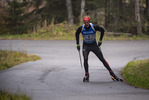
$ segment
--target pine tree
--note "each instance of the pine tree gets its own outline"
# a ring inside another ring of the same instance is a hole
[[[26,26],[25,21],[26,17],[24,13],[25,7],[26,5],[22,2],[18,2],[17,0],[13,0],[11,1],[7,1],[7,7],[5,9],[5,14],[3,16],[4,22],[6,26],[6,27],[9,31],[10,34],[21,34],[25,32],[26,32],[27,28],[26,30]]]

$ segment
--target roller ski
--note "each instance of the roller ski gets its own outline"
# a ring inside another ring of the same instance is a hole
[[[86,73],[84,79],[83,77],[83,82],[89,82],[89,73]]]
[[[122,79],[117,77],[113,72],[112,70],[110,73],[110,75],[113,77],[111,77],[113,81],[119,81],[123,82],[123,80]]]
[[[123,80],[119,78],[114,78],[113,76],[111,77],[113,81],[117,80],[115,81],[119,81],[123,82]]]

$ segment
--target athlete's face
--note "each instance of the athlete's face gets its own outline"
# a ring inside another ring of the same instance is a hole
[[[89,28],[89,21],[85,21],[84,23],[86,28]]]

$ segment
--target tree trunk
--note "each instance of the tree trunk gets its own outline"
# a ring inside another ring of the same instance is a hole
[[[110,11],[109,13],[110,7],[110,0],[105,0],[105,26],[107,29],[110,22]]]
[[[149,17],[149,0],[146,0],[146,15],[148,19]]]
[[[140,34],[142,34],[141,23],[140,15],[139,4],[139,0],[134,0],[135,8],[135,20],[137,23],[137,35]]]
[[[66,4],[68,13],[68,24],[74,24],[73,17],[72,7],[72,3],[71,0],[66,0]]]
[[[84,17],[85,15],[85,0],[82,0],[81,3],[81,9],[80,18],[80,22],[82,22],[83,15]]]
[[[0,0],[0,13],[2,13],[2,3],[1,2],[3,1]]]
[[[124,12],[124,6],[122,0],[119,0],[119,19],[122,20],[123,18],[123,16],[122,16]]]

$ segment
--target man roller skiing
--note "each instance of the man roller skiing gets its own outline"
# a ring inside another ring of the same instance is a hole
[[[113,80],[122,81],[122,79],[118,78],[114,73],[110,67],[108,63],[104,58],[100,48],[99,47],[101,46],[103,37],[104,35],[104,29],[101,27],[97,25],[95,25],[91,23],[90,22],[90,18],[88,17],[84,17],[83,20],[84,24],[78,28],[75,35],[76,35],[76,42],[78,51],[80,51],[79,36],[80,33],[82,33],[83,39],[83,53],[84,61],[85,77],[83,78],[83,82],[89,82],[89,72],[88,67],[89,69],[88,60],[88,56],[91,50],[94,54],[95,54],[107,69],[112,77]],[[97,44],[96,39],[96,31],[100,31],[101,33],[100,38]]]

